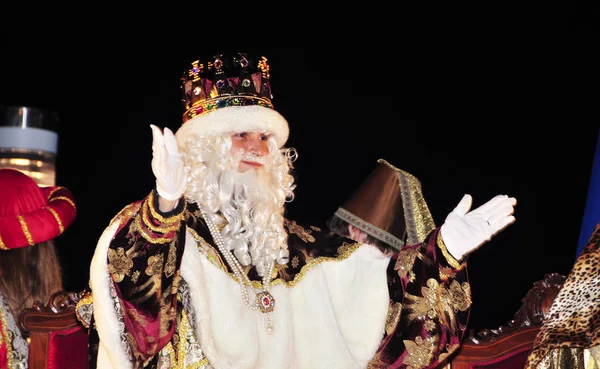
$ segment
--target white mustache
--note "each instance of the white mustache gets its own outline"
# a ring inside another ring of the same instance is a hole
[[[240,155],[240,161],[244,161],[264,165],[265,161],[264,157],[261,157],[251,153],[247,152],[246,152]]]

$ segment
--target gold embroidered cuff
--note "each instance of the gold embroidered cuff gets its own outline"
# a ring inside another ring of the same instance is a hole
[[[449,265],[458,270],[462,269],[465,265],[464,263],[462,264],[455,258],[449,253],[441,235],[441,232],[438,232],[436,241],[437,245],[440,249],[443,255],[447,261]]]
[[[181,198],[180,201],[172,212],[174,212],[174,214],[167,217],[163,217],[160,213],[155,206],[155,202],[157,202],[155,195],[155,190],[152,190],[146,202],[148,206],[153,217],[160,222],[169,225],[179,222],[182,218],[184,211],[186,207],[186,202]]]
[[[181,220],[183,220],[183,212],[177,215],[173,216],[169,218],[169,222],[160,224],[154,224],[153,220],[159,222],[161,222],[153,214],[151,205],[150,201],[146,201],[142,207],[141,215],[143,223],[148,228],[154,232],[166,234],[175,231],[179,229]],[[171,220],[175,219],[175,221]],[[149,215],[152,214],[152,216]]]

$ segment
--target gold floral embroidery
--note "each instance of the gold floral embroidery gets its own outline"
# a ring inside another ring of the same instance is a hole
[[[454,310],[455,311],[466,311],[472,303],[470,284],[468,282],[464,282],[462,285],[456,280],[452,282],[448,291],[449,295],[449,299]]]
[[[147,321],[144,317],[139,314],[138,314],[137,310],[133,309],[129,309],[128,312],[129,315],[131,319],[138,323],[143,327],[147,326],[148,322]]]
[[[348,253],[350,249],[354,247],[357,244],[350,244],[344,241],[340,247],[338,247],[337,252],[338,255],[343,255]]]
[[[466,282],[461,286],[458,281],[453,281],[448,289],[442,287],[440,291],[439,303],[438,306],[440,318],[445,324],[455,331],[456,327],[456,318],[455,313],[458,311],[465,311],[472,303],[471,298],[470,285]],[[447,319],[451,319],[448,323]]]
[[[140,275],[140,271],[136,270],[132,275],[131,279],[133,283],[136,283]]]
[[[163,266],[164,257],[162,253],[149,257],[148,261],[148,265],[145,271],[145,273],[149,276],[159,276],[162,272],[162,264]]]
[[[440,353],[438,361],[441,362],[445,360],[445,359],[457,350],[459,349],[460,345],[461,344],[456,344],[449,346],[447,344],[447,352],[445,353]]]
[[[312,231],[304,229],[304,228],[296,223],[296,221],[291,221],[286,219],[284,222],[285,226],[288,228],[290,233],[293,234],[297,235],[300,239],[306,243],[307,242],[313,243],[315,242],[315,238],[311,235]]]
[[[427,318],[432,319],[436,317],[436,307],[438,303],[438,295],[439,283],[434,279],[430,278],[427,282],[427,287],[422,287],[421,290],[422,297],[421,297],[407,293],[405,293],[405,298],[407,302],[404,305],[404,307],[409,313],[406,318],[410,321]]]
[[[162,312],[160,320],[160,337],[165,337],[169,333],[169,329],[172,321],[174,321],[176,317],[176,313],[174,308],[170,305],[165,305],[161,307]]]
[[[295,256],[292,258],[291,265],[293,268],[297,268],[299,264],[299,258],[296,256]]]
[[[419,369],[425,367],[431,363],[433,356],[433,352],[435,348],[435,340],[431,338],[424,339],[418,335],[414,341],[408,340],[403,340],[408,353],[402,363],[407,365],[407,369]]]
[[[180,271],[178,271],[173,280],[173,283],[171,289],[171,293],[173,294],[177,294],[179,287],[181,279],[180,275]]]
[[[420,252],[416,249],[407,249],[399,252],[397,260],[394,269],[398,274],[401,278],[409,277],[408,280],[414,283],[415,277],[413,270],[413,266],[417,257],[421,257]]]
[[[388,313],[386,321],[386,333],[389,335],[393,333],[396,328],[401,316],[402,308],[402,304],[397,302],[391,302],[388,309]]]
[[[448,267],[442,267],[439,272],[440,279],[443,281],[449,280],[449,279],[454,277],[455,276],[457,271],[455,269]]]
[[[455,313],[458,311],[465,311],[471,304],[470,284],[465,283],[461,286],[457,281],[453,281],[448,290],[434,279],[427,280],[427,287],[422,287],[421,292],[423,297],[416,296],[408,293],[405,294],[406,302],[404,306],[409,313],[406,318],[410,321],[417,319],[433,319],[437,317],[447,326],[454,330],[456,329],[456,318]],[[435,328],[435,325],[425,325],[426,328],[431,327]]]
[[[316,231],[319,232],[321,231],[321,228],[314,226],[311,225],[310,227],[311,229]]]
[[[170,277],[174,274],[176,267],[176,248],[174,242],[172,242],[169,247],[169,251],[168,253],[167,260],[164,271],[165,275],[168,279]]]
[[[431,332],[435,330],[437,328],[437,324],[432,320],[428,320],[424,322],[424,327],[427,331]]]
[[[108,249],[108,256],[109,262],[108,269],[112,276],[114,281],[117,283],[121,282],[124,279],[125,275],[130,275],[133,264],[133,260],[127,255],[122,247],[118,247],[116,251],[112,249]]]

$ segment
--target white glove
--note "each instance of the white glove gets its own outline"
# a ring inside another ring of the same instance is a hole
[[[500,231],[515,221],[514,212],[514,207],[517,203],[515,198],[504,195],[500,195],[496,196],[478,208],[468,212],[472,205],[472,197],[467,194],[461,200],[454,210],[450,212],[440,230],[442,238],[447,249],[453,257],[460,261],[465,256],[487,242]]]
[[[153,135],[152,152],[153,150],[152,169],[156,179],[156,188],[159,195],[166,200],[173,201],[177,200],[183,195],[187,182],[182,159],[178,150],[176,139],[172,131],[168,128],[164,128],[164,136],[160,129],[154,125],[150,125]]]

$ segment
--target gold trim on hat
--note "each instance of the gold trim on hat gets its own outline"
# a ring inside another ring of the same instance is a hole
[[[51,208],[47,207],[45,207],[43,208],[51,212],[56,220],[61,234],[64,230],[64,227],[61,220],[60,219],[59,215],[56,212],[56,211]]]
[[[436,226],[430,211],[422,193],[420,181],[413,175],[394,166],[383,159],[378,159],[378,163],[385,164],[398,173],[407,232],[407,244],[415,244],[423,242],[428,235],[434,230]]]
[[[76,209],[75,203],[69,198],[65,196],[56,196],[58,197],[51,198],[49,201],[49,203],[59,200],[63,200],[67,202],[75,209]],[[54,194],[54,191],[53,192]]]
[[[359,217],[353,214],[345,209],[340,207],[336,210],[335,215],[350,224],[363,230],[363,231],[385,243],[389,244],[399,250],[404,246],[404,242],[395,236],[388,232],[367,222]]]
[[[0,237],[0,249],[4,250],[8,250],[8,248],[4,243],[1,236]]]
[[[23,217],[19,215],[17,217],[20,223],[24,234],[29,244],[29,246],[33,246],[34,244],[33,239],[30,232],[26,222]]]

